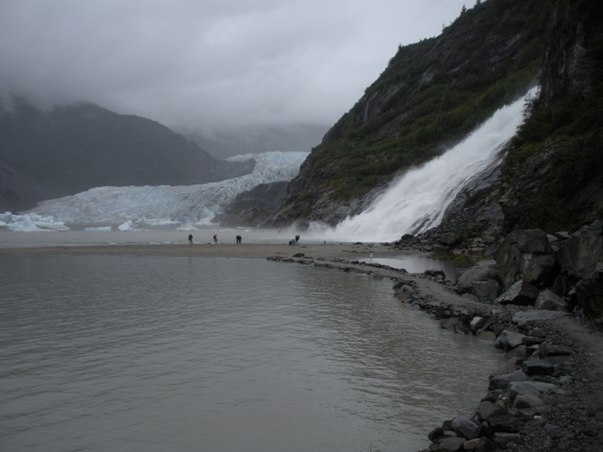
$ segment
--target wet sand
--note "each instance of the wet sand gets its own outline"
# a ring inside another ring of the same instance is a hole
[[[55,255],[59,254],[136,255],[219,257],[230,258],[252,258],[265,259],[272,256],[291,257],[300,253],[315,259],[327,260],[342,259],[354,260],[367,259],[372,255],[376,257],[385,257],[409,253],[379,244],[314,244],[293,246],[285,244],[260,244],[254,243],[241,245],[229,244],[220,244],[216,245],[202,244],[113,245],[28,247],[18,248],[0,248],[0,255]]]

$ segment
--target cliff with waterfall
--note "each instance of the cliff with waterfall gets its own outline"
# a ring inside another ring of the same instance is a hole
[[[497,158],[468,174],[466,167],[449,170],[465,173],[454,197],[441,205],[435,221],[398,228],[397,236],[421,231],[426,224],[469,237],[484,233],[497,236],[515,227],[573,228],[602,216],[603,168],[601,153],[601,32],[596,22],[602,7],[594,1],[488,0],[462,11],[456,21],[445,28],[440,36],[399,48],[382,74],[365,92],[356,105],[335,124],[301,167],[300,174],[289,184],[284,203],[270,221],[274,224],[323,222],[332,226],[372,209],[399,178],[461,144],[502,107],[520,99],[530,88],[541,86],[539,94],[531,96],[526,109],[517,111],[520,126],[496,150]],[[448,176],[440,173],[438,181],[419,181],[429,186]],[[392,202],[398,202],[405,194],[399,193]]]

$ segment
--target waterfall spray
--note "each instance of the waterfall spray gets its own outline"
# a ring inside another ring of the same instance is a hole
[[[439,225],[446,209],[457,195],[470,180],[500,158],[501,150],[516,133],[523,120],[523,111],[526,100],[537,92],[537,87],[518,100],[497,110],[492,116],[461,142],[448,150],[443,154],[421,166],[410,169],[391,183],[387,189],[363,212],[353,217],[349,217],[333,228],[327,228],[313,223],[308,234],[315,238],[345,241],[381,242],[397,240],[405,233],[420,233]]]

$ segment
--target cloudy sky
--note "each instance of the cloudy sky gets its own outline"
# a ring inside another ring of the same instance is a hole
[[[293,124],[331,125],[359,99],[367,86],[379,76],[399,46],[437,35],[460,13],[462,5],[473,6],[472,0],[267,0],[0,0],[0,92],[24,94],[43,102],[90,101],[119,112],[137,114],[157,120],[177,129],[226,130],[236,127],[260,124],[280,125]]]

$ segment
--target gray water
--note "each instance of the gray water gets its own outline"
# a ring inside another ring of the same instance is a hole
[[[261,260],[117,256],[46,256],[16,257],[0,256],[0,451],[287,451],[414,451],[427,445],[426,433],[449,417],[471,413],[486,390],[488,373],[502,361],[491,344],[443,330],[424,313],[401,304],[392,297],[391,282],[337,271]]]

